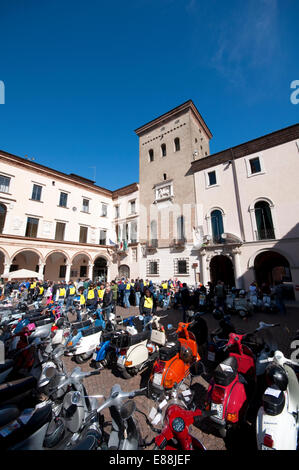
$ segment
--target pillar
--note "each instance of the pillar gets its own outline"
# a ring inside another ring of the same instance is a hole
[[[232,249],[234,266],[235,278],[236,288],[238,288],[239,289],[243,287],[243,283],[242,276],[240,260],[240,255],[241,251],[237,248],[233,250]]]
[[[66,264],[66,270],[65,281],[67,284],[70,280],[71,264],[69,263]]]
[[[11,264],[9,263],[4,263],[4,271],[2,275],[3,278],[8,278],[8,277],[10,270]]]
[[[43,262],[39,263],[39,272],[38,270],[39,277],[40,279],[44,279],[44,271],[45,263],[41,263]]]
[[[94,264],[90,263],[88,265],[88,278],[92,280],[93,280],[93,270]]]
[[[200,252],[200,282],[205,286],[206,286],[209,279],[208,280],[207,263],[207,252],[204,250]]]

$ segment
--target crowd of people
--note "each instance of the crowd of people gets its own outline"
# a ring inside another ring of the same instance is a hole
[[[41,281],[34,279],[18,282],[9,281],[0,285],[0,294],[3,298],[9,296],[13,291],[17,292],[18,300],[28,302],[45,300],[46,304],[56,302],[68,311],[73,308],[75,298],[79,302],[78,319],[81,317],[80,312],[88,307],[92,309],[99,307],[105,309],[105,313],[108,320],[112,310],[118,305],[124,308],[138,307],[141,315],[148,317],[156,312],[157,307],[163,301],[164,306],[176,309],[181,307],[183,314],[182,320],[186,322],[186,311],[199,305],[198,304],[200,294],[205,294],[207,303],[215,303],[216,307],[224,308],[227,290],[223,280],[214,284],[208,281],[207,287],[201,284],[192,289],[178,279],[163,280],[160,284],[154,284],[152,280],[146,279],[129,279],[121,278],[108,282],[94,281],[87,279],[67,282],[63,281]],[[265,295],[270,295],[274,297],[278,308],[281,313],[286,313],[283,297],[283,284],[278,282],[271,288],[265,282],[260,288],[254,281],[249,288],[249,295],[255,295],[261,298]]]

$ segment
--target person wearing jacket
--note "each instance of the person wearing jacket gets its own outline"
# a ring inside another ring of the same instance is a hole
[[[92,309],[96,309],[97,308],[98,298],[98,292],[94,284],[92,283],[91,283],[88,288],[86,292],[86,306],[92,308]]]
[[[81,321],[82,319],[81,313],[85,311],[86,307],[86,296],[84,292],[84,288],[83,285],[78,288],[78,293],[80,297],[80,303],[79,301],[80,306],[77,310],[77,321]]]
[[[111,289],[113,296],[113,302],[114,308],[116,308],[118,296],[118,287],[116,282],[114,281],[112,281],[111,284]]]
[[[124,307],[126,308],[130,308],[131,305],[130,304],[129,299],[131,291],[131,284],[129,280],[130,279],[128,279],[125,285],[124,296]]]
[[[144,325],[143,329],[144,331],[148,329],[151,330],[152,328],[151,324],[147,325],[146,324],[152,319],[152,315],[156,314],[157,305],[156,301],[151,291],[147,288],[145,291],[144,296],[141,298],[139,308],[140,313],[143,317],[143,321]]]
[[[59,287],[58,288],[56,293],[57,297],[56,296],[59,305],[61,306],[65,305],[64,304],[66,293],[66,287],[64,283],[61,283]]]
[[[113,307],[113,292],[110,287],[111,286],[106,286],[105,291],[103,298],[103,306],[102,306],[106,315],[107,321],[111,320],[110,319],[111,312]]]
[[[71,307],[73,307],[74,297],[75,299],[76,293],[76,288],[73,282],[71,280],[68,284],[66,291],[66,310],[67,310]]]

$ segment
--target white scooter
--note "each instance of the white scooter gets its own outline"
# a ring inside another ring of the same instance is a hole
[[[277,350],[273,357],[260,362],[270,362],[271,364],[266,369],[266,376],[269,386],[265,391],[263,397],[263,405],[258,412],[256,425],[257,443],[258,450],[296,450],[298,446],[299,414],[299,385],[297,377],[293,369],[290,365],[298,365],[298,363],[284,357],[283,353]]]
[[[164,327],[159,323],[161,319],[167,316],[159,317],[154,315],[150,321],[145,326],[152,324],[154,329],[150,330],[147,330],[137,334],[131,335],[129,334],[121,336],[122,342],[119,346],[120,348],[120,353],[116,365],[121,373],[122,377],[126,379],[130,378],[146,367],[158,357],[159,346],[165,346],[166,342],[166,336]]]
[[[80,364],[88,360],[92,357],[94,351],[99,344],[103,329],[103,327],[99,326],[92,326],[91,326],[78,332],[76,335],[71,337],[66,346],[65,355],[68,356],[74,356],[74,360],[79,364]]]

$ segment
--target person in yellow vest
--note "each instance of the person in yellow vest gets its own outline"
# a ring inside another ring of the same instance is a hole
[[[83,313],[86,309],[86,296],[84,293],[84,287],[82,286],[81,285],[78,289],[79,299],[80,297],[79,303],[79,307],[77,310],[77,321],[81,321],[82,319],[81,313]]]
[[[57,301],[60,306],[63,306],[65,301],[66,293],[66,288],[65,284],[61,283],[58,287],[57,292]]]
[[[162,286],[163,295],[167,295],[168,291],[168,283],[166,281],[162,281],[161,288]]]
[[[124,307],[126,308],[130,308],[131,305],[130,304],[129,299],[131,291],[131,284],[128,278],[126,284],[125,282],[124,299]]]
[[[28,290],[28,300],[31,301],[34,295],[37,282],[36,284],[36,282],[33,278],[32,280],[31,278],[30,283]]]
[[[76,295],[76,289],[75,285],[71,280],[68,284],[66,291],[66,310],[73,307],[74,299]]]
[[[105,292],[105,288],[104,284],[100,284],[100,285],[101,286],[97,287],[98,299],[100,306],[102,305]]]
[[[139,308],[140,313],[143,317],[143,319],[144,325],[143,330],[147,330],[147,329],[151,330],[152,328],[151,324],[147,325],[146,324],[151,320],[152,316],[156,313],[157,305],[156,300],[153,295],[150,291],[149,289],[145,289],[145,293],[143,297],[141,298]]]
[[[98,302],[99,298],[97,289],[95,285],[96,284],[91,283],[88,288],[86,294],[86,306],[91,308],[96,310]]]
[[[44,295],[44,288],[41,283],[37,283],[36,285],[35,292],[36,299],[37,301],[41,301]]]

